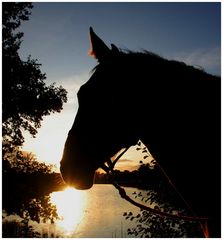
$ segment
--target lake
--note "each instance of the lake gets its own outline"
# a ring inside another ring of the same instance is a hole
[[[135,225],[135,223],[125,219],[122,213],[131,211],[133,214],[139,212],[139,209],[120,197],[119,193],[112,185],[104,184],[95,184],[90,190],[80,191],[70,188],[68,188],[60,192],[55,192],[51,194],[51,200],[57,207],[57,211],[62,220],[57,220],[55,224],[33,224],[38,231],[43,235],[48,236],[70,237],[83,238],[110,238],[115,237],[119,238],[124,237],[132,237],[127,234],[127,229]],[[137,189],[127,187],[129,188],[125,188],[126,192],[130,195]]]

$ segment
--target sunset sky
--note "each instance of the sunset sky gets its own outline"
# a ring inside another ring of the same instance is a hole
[[[68,92],[68,102],[60,114],[55,114],[45,117],[37,137],[33,139],[27,133],[23,150],[34,152],[39,160],[58,165],[61,158],[62,152],[67,134],[73,123],[78,107],[76,94],[80,86],[89,79],[92,70],[96,64],[95,60],[87,55],[90,47],[89,38],[89,26],[93,27],[95,31],[108,45],[113,43],[120,48],[139,51],[145,49],[156,53],[166,58],[180,60],[192,65],[200,66],[210,73],[221,76],[221,65],[220,61],[221,53],[221,27],[220,2],[206,3],[153,3],[149,2],[137,3],[121,3],[117,2],[95,3],[83,3],[67,2],[58,3],[35,2],[29,21],[23,22],[20,30],[25,33],[19,55],[24,59],[29,55],[36,59],[42,64],[41,71],[47,75],[46,84],[55,82],[57,86],[62,85]],[[135,156],[134,152],[130,151],[123,158],[123,167],[129,169],[141,158]],[[128,161],[136,159],[136,161]]]

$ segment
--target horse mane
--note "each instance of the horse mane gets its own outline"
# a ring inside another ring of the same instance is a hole
[[[100,65],[119,61],[122,62],[138,62],[138,64],[147,63],[147,64],[156,65],[158,66],[163,65],[169,68],[171,68],[180,73],[180,71],[185,71],[191,74],[192,75],[202,74],[203,75],[210,75],[214,76],[214,75],[207,73],[203,67],[196,65],[190,65],[182,61],[178,60],[168,59],[161,56],[153,52],[147,50],[137,51],[132,51],[128,49],[117,49],[120,51],[116,51],[113,53],[102,63],[97,64],[92,70],[92,73],[96,71]]]

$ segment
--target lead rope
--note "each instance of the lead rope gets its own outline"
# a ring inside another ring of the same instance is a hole
[[[134,205],[140,208],[160,216],[162,217],[166,217],[183,220],[190,221],[198,221],[205,237],[205,238],[209,238],[209,233],[207,224],[208,218],[206,217],[197,217],[194,211],[183,197],[171,180],[167,174],[157,161],[156,162],[157,165],[168,181],[169,183],[173,188],[182,200],[186,205],[193,215],[193,216],[176,215],[163,212],[160,211],[149,207],[139,203],[135,201],[128,196],[125,191],[120,185],[115,182],[113,173],[114,167],[117,162],[120,158],[129,148],[128,146],[124,151],[119,154],[113,162],[112,162],[110,158],[107,162],[107,166],[106,164],[104,164],[100,167],[111,177],[111,181],[114,187],[118,190],[121,197],[129,202]]]

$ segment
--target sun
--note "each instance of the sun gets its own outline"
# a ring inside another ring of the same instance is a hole
[[[58,214],[60,218],[61,219],[57,221],[57,225],[63,228],[63,229],[67,235],[75,231],[78,225],[81,221],[84,215],[84,209],[86,205],[86,192],[84,191],[78,190],[69,187],[64,190],[65,191],[55,192],[51,194],[51,199],[52,203],[56,205]]]

